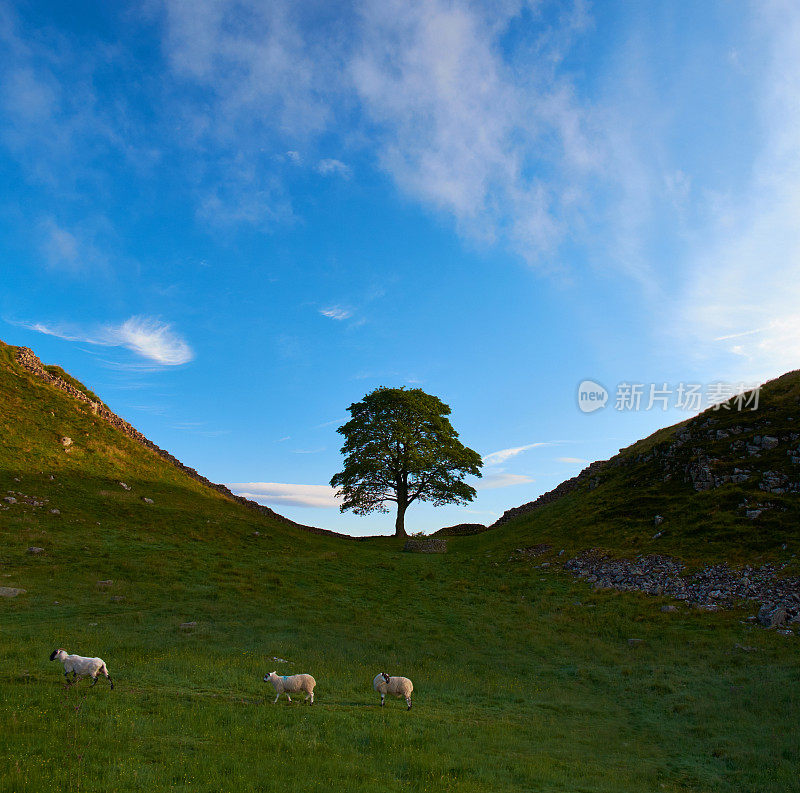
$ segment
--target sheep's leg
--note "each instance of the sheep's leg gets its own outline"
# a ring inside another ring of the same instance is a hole
[[[383,693],[381,693],[381,706],[382,708],[385,704],[385,694]]]
[[[411,697],[406,697],[407,709],[410,710],[412,706],[412,704]]]
[[[314,700],[314,696],[313,691],[312,692],[308,692],[305,698],[305,702],[309,702],[310,699],[310,704],[313,704]]]
[[[114,688],[114,684],[112,679],[110,675],[106,675],[106,677],[110,684],[111,690],[115,689]]]
[[[286,695],[287,699],[289,702],[290,703],[292,702],[291,698],[288,692],[286,692]]]
[[[96,685],[98,678],[96,675],[92,677],[93,681],[91,685],[92,686]]]
[[[276,694],[276,697],[273,703],[274,704],[276,704],[278,701],[280,694],[280,692]]]

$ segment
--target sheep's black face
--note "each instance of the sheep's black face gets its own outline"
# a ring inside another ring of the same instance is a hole
[[[381,673],[386,683],[388,683],[390,679],[389,675],[388,674],[384,672],[385,673]]]
[[[58,653],[58,650],[55,650],[51,653],[49,661],[50,660],[51,661],[55,660]]]

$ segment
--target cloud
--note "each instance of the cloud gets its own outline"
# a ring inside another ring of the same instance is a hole
[[[585,464],[589,462],[589,460],[583,458],[571,457],[559,457],[556,459],[560,462],[574,464]]]
[[[172,330],[171,325],[151,318],[141,317],[132,317],[119,326],[107,328],[109,343],[125,347],[137,354],[148,359],[164,365],[179,365],[191,361],[194,356],[188,344]]]
[[[487,466],[494,466],[502,464],[507,460],[517,456],[522,453],[530,449],[554,445],[557,442],[538,442],[522,446],[509,448],[491,453],[483,457],[483,463]]]
[[[710,220],[703,242],[692,251],[686,263],[688,276],[677,298],[677,321],[672,333],[705,369],[714,366],[714,375],[732,380],[761,381],[797,367],[800,360],[800,277],[800,74],[800,6],[782,2],[766,2],[751,8],[754,37],[766,51],[752,67],[759,79],[752,95],[758,98],[753,112],[759,124],[759,147],[749,168],[750,179],[742,191],[710,205]]]
[[[135,316],[118,325],[108,325],[102,326],[91,332],[75,330],[65,326],[49,326],[42,323],[17,323],[31,330],[73,342],[79,342],[102,346],[123,347],[146,359],[165,366],[181,365],[190,361],[195,357],[189,344],[173,330],[171,325],[153,318]]]
[[[319,161],[316,167],[317,172],[323,175],[338,175],[347,178],[351,175],[351,170],[349,166],[337,159],[324,159]]]
[[[327,485],[312,485],[258,482],[249,483],[231,483],[227,485],[234,493],[268,505],[281,505],[322,508],[337,508],[340,502],[335,498],[335,489]]]
[[[584,23],[576,16],[563,18],[561,28],[536,25],[536,42],[525,41],[525,31],[518,24],[524,3],[507,3],[502,6],[437,1],[409,5],[401,0],[368,0],[362,4],[362,44],[348,66],[364,113],[374,123],[379,162],[403,191],[426,204],[453,215],[462,234],[489,241],[499,240],[532,262],[558,241],[563,232],[562,210],[578,198],[583,175],[594,168],[597,155],[586,128],[586,118],[569,83],[555,77],[553,67],[560,56],[555,54]],[[503,38],[509,35],[523,37],[517,53],[534,52],[513,64],[504,54]]]
[[[320,309],[319,313],[326,317],[340,321],[350,318],[353,312],[351,310],[338,306],[331,306],[331,307]]]
[[[568,77],[558,71],[571,42],[590,24],[583,1],[550,16],[538,15],[534,25],[522,17],[529,4],[523,0],[511,0],[502,4],[436,0],[409,5],[401,0],[366,0],[337,6],[334,14],[314,2],[239,0],[166,0],[165,55],[180,88],[186,87],[183,109],[192,144],[206,140],[244,154],[255,164],[266,144],[275,144],[295,163],[300,143],[307,152],[334,137],[355,154],[366,153],[407,195],[454,218],[461,233],[473,240],[499,241],[532,262],[558,242],[583,191],[585,176],[597,170],[599,141]],[[315,170],[325,175],[349,176],[350,168],[341,159],[319,159]]]
[[[97,217],[90,223],[84,222],[75,227],[69,228],[50,217],[43,220],[36,228],[38,239],[38,246],[48,267],[73,274],[88,273],[95,275],[105,272],[109,265],[108,257],[102,253],[95,240],[99,234],[108,236],[109,224],[105,218]]]
[[[483,490],[496,489],[531,483],[536,480],[526,475],[503,473],[493,474],[485,476],[474,485],[477,490]]]

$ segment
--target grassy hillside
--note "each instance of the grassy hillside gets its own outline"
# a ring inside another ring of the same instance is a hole
[[[0,790],[165,791],[347,790],[352,791],[631,791],[784,791],[796,789],[798,688],[795,639],[741,624],[744,613],[660,612],[661,600],[594,591],[585,584],[507,558],[517,539],[508,527],[482,535],[452,539],[448,555],[405,555],[393,538],[356,542],[304,532],[226,500],[110,427],[83,406],[17,367],[9,347],[0,350],[0,493],[18,500],[0,511],[0,585],[27,591],[0,604]],[[118,687],[63,686],[60,667],[46,659],[56,646],[106,659]],[[260,679],[274,668],[281,674],[310,671],[317,679],[317,706],[270,704],[275,694]],[[381,669],[411,677],[416,685],[412,712],[394,699],[381,711],[370,680]],[[63,435],[74,440],[68,453],[61,443]]]
[[[763,386],[757,410],[737,411],[733,402],[716,410],[710,409],[691,420],[657,432],[627,448],[605,463],[595,464],[575,480],[575,485],[565,495],[539,507],[536,502],[508,512],[492,533],[492,542],[502,544],[513,538],[524,544],[547,542],[571,551],[597,546],[619,553],[668,553],[693,562],[726,559],[733,562],[793,559],[800,550],[800,372],[791,372]]]

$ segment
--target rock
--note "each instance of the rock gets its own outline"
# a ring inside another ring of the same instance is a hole
[[[403,551],[421,553],[445,553],[447,550],[447,540],[438,538],[412,537],[407,540],[403,548]]]
[[[657,539],[663,536],[663,531],[660,531],[658,532],[652,536],[652,539]]]
[[[110,579],[106,580],[101,580],[96,583],[100,586],[109,586],[113,585],[114,581]]]
[[[191,621],[189,622],[181,623],[180,626],[181,629],[191,629],[197,627],[198,623],[195,621]]]
[[[664,521],[664,517],[661,515],[655,515],[654,518],[654,526],[659,526]]]
[[[678,608],[676,606],[669,604],[670,605],[665,605],[661,607],[661,612],[667,613],[671,613],[678,612]]]
[[[125,600],[125,597],[120,595],[115,595],[110,597],[110,601],[113,602],[121,602]]]
[[[749,519],[756,519],[763,513],[763,509],[754,509],[746,511],[745,516]]]
[[[253,531],[252,534],[252,536],[257,537],[261,536],[259,531]]]
[[[13,504],[17,503],[17,499],[15,497],[11,496],[5,496],[3,500],[8,503]]]
[[[753,652],[757,651],[757,648],[743,645],[736,643],[733,648],[746,652]]]
[[[0,586],[0,597],[12,598],[22,594],[26,594],[26,589],[16,588],[12,587]]]
[[[778,438],[771,436],[763,436],[761,443],[762,448],[768,450],[772,449],[778,446],[779,442]]]
[[[147,504],[152,504],[154,503],[153,499],[151,499],[147,497],[143,497],[143,501]]]
[[[636,646],[641,645],[644,641],[643,639],[639,638],[629,638],[627,643],[631,646]]]
[[[68,448],[73,445],[73,442],[71,438],[67,436],[65,436],[61,438],[61,442],[64,447],[64,448]]]
[[[37,546],[32,546],[27,549],[27,553],[31,555],[38,555],[44,553],[45,549]]]
[[[131,490],[131,487],[125,483],[120,481],[119,484],[124,490],[129,491]]]
[[[783,627],[787,621],[787,614],[784,608],[780,606],[776,607],[770,604],[766,604],[758,611],[758,619],[759,623],[766,627],[773,628]]]

